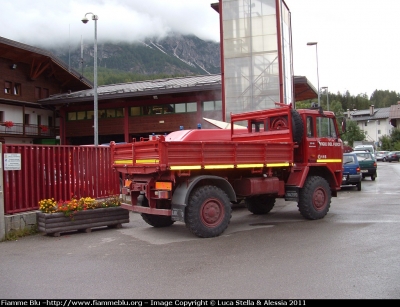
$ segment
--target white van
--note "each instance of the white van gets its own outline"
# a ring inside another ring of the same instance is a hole
[[[373,156],[375,159],[375,151],[373,145],[358,145],[354,147],[354,151],[364,151],[368,150]]]

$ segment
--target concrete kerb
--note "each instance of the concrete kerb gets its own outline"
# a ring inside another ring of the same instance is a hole
[[[33,211],[26,212],[10,215],[5,215],[4,217],[5,231],[5,236],[12,232],[17,232],[21,230],[30,229],[34,229],[37,225],[37,221],[36,214],[37,210]]]

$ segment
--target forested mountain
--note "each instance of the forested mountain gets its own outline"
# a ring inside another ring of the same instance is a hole
[[[145,41],[134,43],[98,43],[98,84],[100,85],[159,78],[194,75],[215,74],[220,73],[220,46],[218,42],[204,41],[192,35],[185,35],[176,34],[160,39],[146,39]],[[78,72],[83,72],[84,76],[93,81],[93,44],[86,43],[69,50],[63,49],[55,49],[51,51]]]

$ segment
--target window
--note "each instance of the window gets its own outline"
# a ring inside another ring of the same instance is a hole
[[[141,114],[140,110],[142,109],[139,107],[131,107],[130,110],[130,116],[140,116]]]
[[[187,103],[187,112],[196,112],[197,110],[197,103],[195,102],[190,102],[192,103]]]
[[[98,118],[106,118],[107,116],[106,110],[98,110]]]
[[[7,94],[11,94],[11,82],[7,81],[5,81],[4,89],[4,93]]]
[[[67,115],[67,120],[70,121],[79,120],[83,120],[94,119],[94,112],[95,111],[91,110],[90,111],[86,111],[68,112]],[[98,110],[98,118],[108,118],[123,117],[124,115],[124,109],[122,108],[118,108],[116,109],[112,109]]]
[[[35,99],[41,99],[41,88],[39,87],[35,87]]]
[[[24,124],[30,124],[30,115],[28,114],[24,114]]]
[[[107,118],[117,117],[115,116],[116,114],[116,110],[114,109],[108,109],[107,111],[106,109]]]
[[[42,94],[41,98],[48,98],[49,96],[49,90],[47,88],[43,88],[42,90]]]
[[[4,111],[0,111],[0,122],[4,122]]]
[[[19,96],[21,95],[21,84],[17,83],[14,84],[14,89],[13,94]]]
[[[312,117],[308,116],[306,122],[307,120],[307,137],[314,137],[314,131]]]
[[[116,117],[124,117],[124,110],[123,108],[120,108],[116,109]]]
[[[180,103],[182,104],[176,104],[175,107],[175,113],[185,113],[186,111],[186,104],[184,103]]]
[[[323,117],[319,117],[318,116],[316,125],[317,133],[318,137],[337,137],[336,134],[334,127],[334,123],[332,118]]]
[[[76,119],[78,120],[82,120],[87,119],[86,116],[86,112],[84,111],[81,111],[77,112],[77,114]]]
[[[222,110],[222,101],[204,101],[203,104],[203,110],[206,111],[218,110]]]
[[[76,112],[69,112],[67,115],[67,120],[70,121],[75,120],[77,119],[77,115]]]

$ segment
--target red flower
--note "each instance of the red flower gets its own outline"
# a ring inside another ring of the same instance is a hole
[[[40,127],[43,132],[47,132],[48,131],[48,127],[43,125],[40,125]]]
[[[4,125],[8,128],[10,128],[14,126],[14,123],[11,121],[5,121]]]

